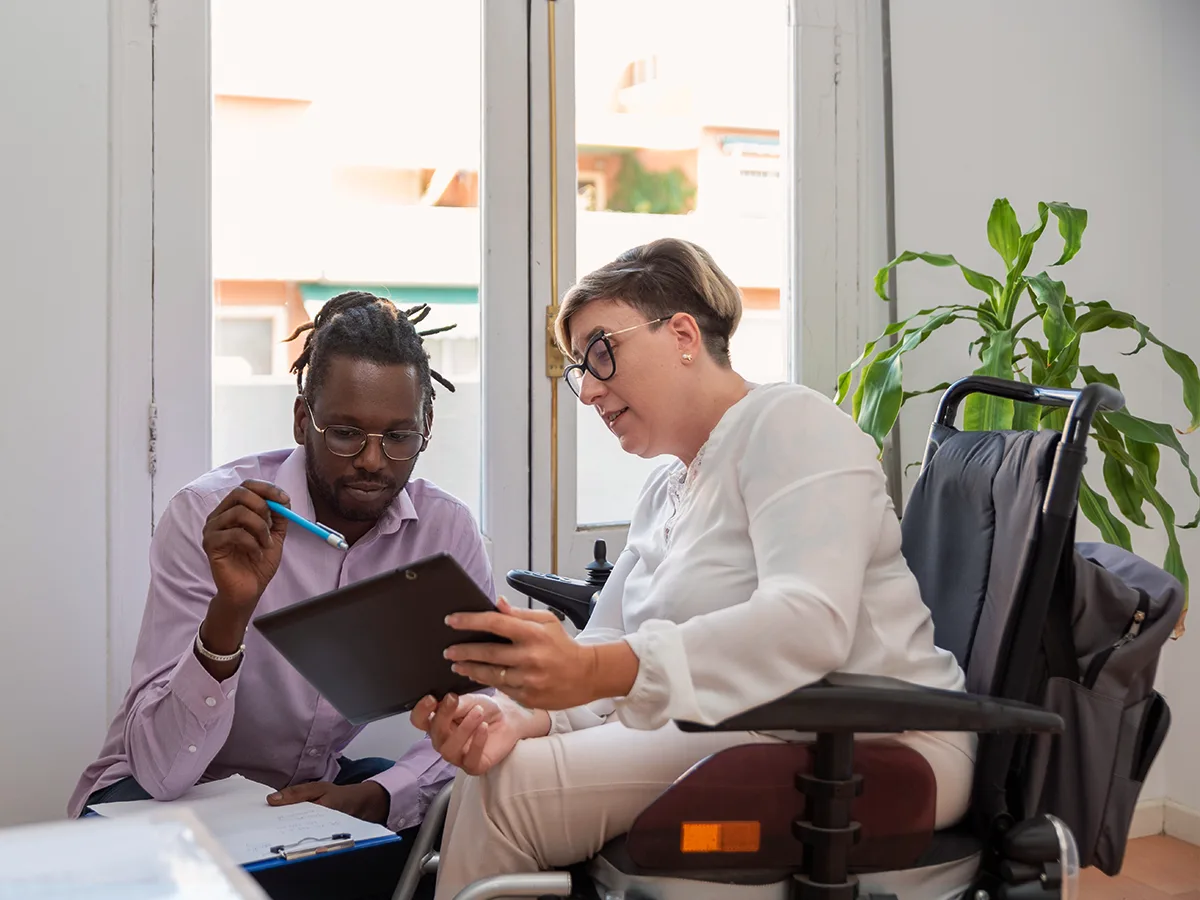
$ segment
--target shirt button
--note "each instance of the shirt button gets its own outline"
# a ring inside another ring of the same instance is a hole
[[[315,748],[313,748],[308,750],[308,755],[311,757],[315,757],[319,755],[319,751]]]
[[[209,697],[205,699],[206,706],[210,707],[215,707],[216,701],[214,697]]]
[[[196,753],[197,749],[196,745],[189,745],[188,750],[189,753]]]

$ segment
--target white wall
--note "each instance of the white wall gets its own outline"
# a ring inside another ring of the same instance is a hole
[[[109,5],[93,0],[7,0],[0,7],[0,260],[5,282],[4,313],[5,348],[0,355],[0,461],[6,474],[4,541],[0,543],[3,600],[0,605],[0,801],[0,825],[61,816],[74,781],[95,752],[106,725],[108,442],[109,139]]]
[[[1051,271],[1077,300],[1109,299],[1194,356],[1200,355],[1200,322],[1190,264],[1200,237],[1194,215],[1200,196],[1200,176],[1196,173],[1200,68],[1194,51],[1200,38],[1200,6],[1190,0],[1129,3],[1118,0],[1017,0],[964,3],[954,0],[904,0],[892,3],[897,249],[952,253],[969,267],[996,274],[1003,264],[987,243],[986,221],[993,199],[1008,196],[1025,230],[1035,221],[1037,201],[1059,200],[1089,209],[1089,222],[1080,255],[1063,269]],[[1186,759],[1200,736],[1200,704],[1191,688],[1200,670],[1191,635],[1169,649],[1158,681],[1171,703],[1176,726],[1143,791],[1144,799],[1169,795],[1200,809],[1200,777]],[[1124,360],[1115,351],[1133,349],[1127,336],[1113,340],[1098,336],[1084,344],[1085,360],[1118,373],[1132,411],[1179,425],[1187,422],[1177,398],[1164,408],[1164,396],[1179,398],[1157,353]],[[905,361],[905,389],[924,388],[966,374],[977,364],[966,353],[970,329],[940,333]],[[901,317],[934,304],[964,301],[973,294],[957,272],[910,263],[900,269],[898,286]],[[911,403],[901,420],[904,460],[918,460],[935,401]],[[1062,245],[1052,218],[1029,270],[1036,273],[1056,259]],[[1160,563],[1164,546],[1161,530],[1136,535],[1138,552]],[[1184,481],[1170,495],[1179,509],[1195,512]],[[1186,561],[1200,579],[1200,555],[1190,541]],[[1080,537],[1093,534],[1085,522]]]
[[[1200,244],[1200,170],[1200,53],[1200,5],[1193,0],[1165,0],[1163,7],[1163,109],[1164,123],[1161,159],[1164,186],[1162,223],[1163,289],[1163,330],[1165,339],[1186,350],[1196,359],[1200,349],[1200,316],[1195,265],[1197,248]],[[1200,772],[1196,764],[1196,749],[1200,744],[1200,701],[1196,701],[1195,686],[1200,683],[1200,655],[1194,645],[1200,638],[1200,613],[1190,612],[1191,631],[1169,648],[1166,675],[1173,716],[1172,733],[1167,751],[1168,797],[1189,809],[1200,811]],[[1200,585],[1200,535],[1192,529],[1179,535],[1193,586]],[[1168,377],[1164,391],[1164,410],[1172,423],[1185,421],[1177,380]],[[1171,483],[1176,496],[1187,496],[1186,482],[1177,475]],[[1197,440],[1185,440],[1189,449],[1195,454]]]

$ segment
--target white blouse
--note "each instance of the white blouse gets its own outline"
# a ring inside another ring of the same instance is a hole
[[[873,440],[827,397],[804,386],[783,383],[758,386],[724,414],[689,470],[678,460],[657,469],[646,482],[632,515],[627,545],[616,562],[587,627],[576,639],[589,643],[625,639],[639,658],[639,670],[630,695],[552,714],[552,733],[599,725],[614,713],[629,728],[656,729],[676,718],[710,725],[780,697],[833,672],[885,675],[935,688],[963,690],[965,677],[952,654],[933,645],[934,624],[901,553],[901,533]]]

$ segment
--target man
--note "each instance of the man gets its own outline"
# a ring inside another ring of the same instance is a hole
[[[85,770],[70,801],[69,814],[76,817],[91,803],[148,798],[172,800],[200,781],[240,774],[278,789],[268,800],[277,806],[307,800],[401,831],[417,828],[431,799],[455,773],[423,739],[398,760],[349,760],[339,754],[358,732],[248,624],[256,616],[442,552],[450,553],[494,601],[495,595],[489,561],[476,523],[464,504],[424,480],[409,481],[418,456],[427,445],[433,420],[433,378],[454,389],[431,369],[416,326],[423,308],[400,312],[389,302],[361,291],[338,295],[292,337],[311,329],[294,367],[300,392],[294,406],[294,436],[299,447],[242,458],[202,476],[173,497],[150,544],[151,581],[128,692],[111,726],[99,758]],[[268,498],[342,533],[351,547],[347,553],[269,513]]]

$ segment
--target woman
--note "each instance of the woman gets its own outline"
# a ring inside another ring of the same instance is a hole
[[[828,399],[802,385],[750,385],[730,367],[729,342],[741,316],[740,293],[704,250],[681,240],[664,239],[632,250],[580,280],[565,297],[556,323],[557,340],[574,361],[566,376],[582,402],[595,408],[626,451],[646,458],[668,453],[678,459],[651,475],[632,514],[627,545],[614,566],[586,630],[573,640],[550,612],[513,608],[501,600],[499,612],[451,616],[453,628],[486,630],[509,638],[512,644],[461,644],[446,651],[458,671],[498,690],[495,696],[425,698],[411,715],[445,759],[459,767],[441,858],[437,897],[446,900],[480,877],[566,866],[592,856],[693,763],[726,746],[782,739],[759,733],[684,734],[671,724],[673,718],[714,724],[838,671],[892,676],[931,687],[961,691],[965,678],[952,655],[934,646],[932,621],[901,553],[901,537],[873,440]],[[947,827],[965,814],[975,753],[973,735],[909,733],[901,738],[928,758],[938,779],[937,827]]]

